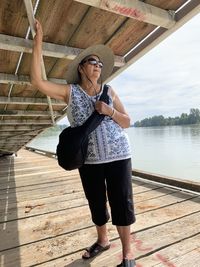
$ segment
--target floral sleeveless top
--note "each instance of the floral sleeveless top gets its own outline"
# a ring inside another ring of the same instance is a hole
[[[94,164],[105,163],[114,161],[118,160],[127,159],[131,157],[131,153],[129,141],[128,137],[123,128],[116,123],[113,119],[106,115],[104,119],[100,124],[89,136],[88,150],[86,159],[85,164]],[[96,100],[101,96],[101,92],[96,96],[90,96],[77,84],[71,84],[71,90],[70,97],[67,110],[67,114],[71,127],[74,127],[82,125],[95,109],[94,107]],[[109,91],[108,89],[109,101],[109,105],[112,106],[113,104],[111,96],[109,95]]]

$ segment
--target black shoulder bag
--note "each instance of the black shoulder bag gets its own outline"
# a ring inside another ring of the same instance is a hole
[[[97,126],[101,123],[105,116],[105,115],[99,113],[95,110],[89,118],[81,126],[75,127],[68,127],[62,131],[59,137],[59,142],[57,146],[57,150],[56,152],[59,165],[66,170],[71,170],[79,168],[84,164],[86,158],[88,145],[88,135],[97,128]],[[99,100],[109,104],[109,98],[107,93],[108,91],[108,86],[104,84],[103,92],[101,95]]]

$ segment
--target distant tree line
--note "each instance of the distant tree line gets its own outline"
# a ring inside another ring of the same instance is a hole
[[[136,121],[134,124],[135,127],[143,127],[158,126],[162,126],[181,125],[192,124],[196,124],[200,123],[200,110],[198,109],[193,108],[191,109],[189,114],[185,113],[182,113],[180,117],[171,118],[173,117],[164,118],[162,115],[150,117],[151,118],[146,118],[140,121]]]

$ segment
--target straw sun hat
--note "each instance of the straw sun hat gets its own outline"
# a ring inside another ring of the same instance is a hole
[[[66,73],[66,80],[68,84],[74,83],[78,83],[79,81],[78,71],[78,67],[81,61],[88,56],[92,55],[96,55],[103,63],[103,67],[101,73],[101,79],[103,83],[107,78],[108,78],[111,73],[113,69],[114,63],[114,56],[112,50],[108,47],[104,45],[100,44],[98,45],[90,46],[79,54],[76,57],[71,63]]]

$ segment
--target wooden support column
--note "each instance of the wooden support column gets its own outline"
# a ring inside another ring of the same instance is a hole
[[[30,26],[31,32],[34,39],[35,33],[36,35],[34,27],[35,21],[33,9],[32,2],[31,0],[24,0],[24,2],[26,9]],[[52,99],[48,96],[47,95],[47,99],[50,112],[52,123],[54,126],[55,122],[53,111],[51,100]],[[41,59],[41,64],[42,76],[44,80],[47,80],[47,78],[44,63],[43,56]]]

